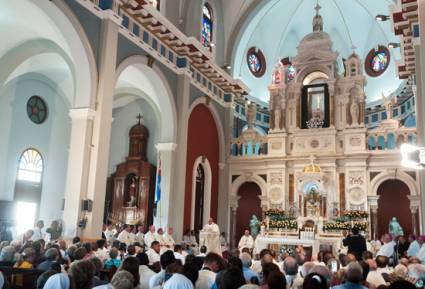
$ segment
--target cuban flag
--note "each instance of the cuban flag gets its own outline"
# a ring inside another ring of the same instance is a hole
[[[161,160],[159,160],[159,163],[157,171],[156,183],[156,187],[154,203],[156,204],[160,201],[161,193]]]

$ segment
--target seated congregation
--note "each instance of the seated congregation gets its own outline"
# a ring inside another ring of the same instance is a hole
[[[200,245],[193,232],[186,232],[183,243],[174,243],[172,227],[164,235],[162,227],[157,230],[151,225],[146,233],[143,226],[120,225],[116,227],[106,225],[101,239],[88,243],[75,236],[69,245],[60,235],[36,233],[38,227],[10,241],[1,241],[0,246],[0,288],[75,289],[196,289],[296,289],[300,288],[311,289],[333,288],[337,289],[366,288],[374,289],[391,288],[422,288],[425,277],[425,265],[421,264],[425,256],[425,235],[418,238],[398,236],[393,240],[390,234],[386,234],[368,251],[366,240],[355,230],[343,240],[344,248],[340,249],[337,257],[330,251],[322,248],[315,257],[301,246],[297,246],[293,249],[283,247],[277,252],[271,249],[263,249],[257,254],[252,248],[242,247],[233,250],[223,246],[221,255],[207,250],[206,246]],[[248,238],[248,229],[241,241]]]

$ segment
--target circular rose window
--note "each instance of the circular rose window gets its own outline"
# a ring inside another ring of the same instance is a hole
[[[390,53],[388,49],[384,46],[379,46],[377,50],[376,49],[372,49],[368,54],[365,61],[365,69],[368,75],[372,77],[377,77],[384,73],[388,67],[388,66],[390,62]]]
[[[30,98],[27,103],[27,114],[31,121],[37,124],[41,124],[42,123],[46,120],[47,116],[47,106],[45,102],[41,97],[35,95],[31,97]]]
[[[249,69],[254,76],[259,77],[263,76],[265,72],[266,68],[266,64],[264,56],[261,50],[257,49],[253,47],[248,50],[247,57],[247,62]]]

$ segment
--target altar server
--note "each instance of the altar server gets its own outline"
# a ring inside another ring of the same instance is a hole
[[[252,236],[251,237],[250,232],[247,228],[244,232],[244,234],[241,238],[238,245],[238,249],[241,250],[244,248],[246,248],[250,249],[251,252],[254,246],[254,240]]]

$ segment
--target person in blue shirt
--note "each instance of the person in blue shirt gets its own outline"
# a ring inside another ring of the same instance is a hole
[[[259,279],[259,277],[257,273],[251,270],[250,269],[250,268],[252,264],[252,260],[250,254],[246,253],[242,253],[240,256],[241,262],[242,260],[243,269],[243,273],[244,277],[247,282],[252,283],[252,278],[257,278],[258,281]]]
[[[121,264],[121,260],[116,258],[118,257],[118,250],[115,248],[111,248],[109,253],[110,259],[105,262],[104,267],[106,269],[110,269],[113,267],[119,268]]]

